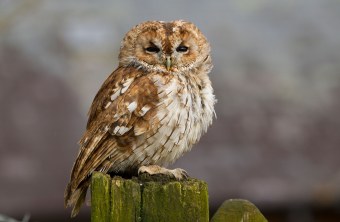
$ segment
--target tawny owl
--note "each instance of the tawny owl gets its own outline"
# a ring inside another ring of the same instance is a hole
[[[209,43],[202,33],[194,24],[183,21],[162,22],[158,21],[147,21],[136,26],[126,34],[122,42],[119,57],[119,66],[106,80],[95,97],[90,109],[86,131],[80,141],[80,151],[72,170],[70,181],[65,192],[65,206],[74,205],[72,216],[76,215],[85,199],[90,177],[93,171],[110,172],[114,174],[136,174],[140,172],[170,174],[178,179],[187,178],[187,173],[181,169],[168,170],[162,167],[172,163],[184,153],[190,150],[193,144],[196,143],[212,122],[214,114],[214,107],[215,99],[208,75],[212,68]]]

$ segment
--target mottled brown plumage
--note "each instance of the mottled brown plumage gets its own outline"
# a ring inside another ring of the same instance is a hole
[[[71,179],[65,191],[65,206],[74,206],[72,216],[76,215],[85,199],[90,177],[93,171],[110,172],[114,174],[135,174],[139,172],[171,174],[178,179],[188,176],[183,169],[169,170],[159,166],[165,166],[172,163],[184,153],[190,150],[193,144],[196,143],[212,122],[215,100],[208,74],[212,68],[209,43],[200,31],[191,23],[182,21],[164,22],[152,21],[141,23],[128,32],[122,42],[119,58],[119,66],[106,80],[95,97],[89,112],[89,118],[86,131],[80,141],[80,151],[72,170]]]

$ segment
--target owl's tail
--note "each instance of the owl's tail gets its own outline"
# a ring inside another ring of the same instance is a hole
[[[73,206],[73,211],[72,209],[71,217],[75,217],[79,212],[82,205],[85,201],[87,190],[90,184],[90,179],[87,179],[80,184],[77,189],[73,190],[71,188],[71,183],[68,184],[65,191],[64,196],[64,203],[65,207]]]
[[[109,170],[113,163],[107,159],[112,153],[112,147],[115,147],[116,141],[112,139],[108,139],[109,135],[106,131],[102,131],[99,129],[93,132],[94,136],[88,135],[90,133],[86,133],[80,141],[79,143],[81,147],[77,158],[74,164],[71,174],[71,179],[69,183],[66,188],[64,196],[64,203],[65,207],[74,206],[70,217],[75,217],[78,213],[81,207],[85,200],[87,190],[90,185],[92,172],[95,171],[100,171],[105,173]]]

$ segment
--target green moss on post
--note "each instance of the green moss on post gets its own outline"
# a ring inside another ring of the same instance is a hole
[[[92,176],[91,187],[91,221],[94,222],[109,222],[110,208],[110,192],[111,180],[110,176],[102,174],[103,173],[94,172]]]
[[[183,221],[209,221],[207,185],[204,182],[192,179],[189,180],[182,182],[170,182],[162,185],[157,182],[148,182],[144,184],[144,188],[142,194],[142,203],[143,207],[142,209],[143,221],[174,221],[178,222]]]
[[[256,206],[246,200],[236,199],[233,199],[225,201],[215,214],[211,220],[211,222],[226,222],[224,221],[233,222],[238,222],[242,221],[247,222],[267,222],[267,220],[266,219],[256,207]]]
[[[112,222],[129,221],[141,221],[140,213],[141,209],[140,207],[141,201],[141,197],[140,186],[138,182],[131,180],[126,180],[119,177],[115,177],[112,179],[111,190],[111,199],[112,201],[110,211],[110,218]]]
[[[208,204],[208,198],[207,185],[205,182],[194,179],[179,182],[167,176],[159,176],[161,175],[152,176],[143,174],[139,178],[127,179],[123,179],[115,176],[112,180],[109,176],[99,173],[94,173],[92,177],[91,191],[92,199],[92,214],[91,216],[92,222],[103,221],[112,221],[116,222],[123,221],[141,221],[145,222],[154,221],[209,221]]]

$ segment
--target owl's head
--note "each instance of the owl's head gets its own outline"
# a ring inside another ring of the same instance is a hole
[[[210,47],[208,41],[198,28],[192,23],[179,20],[170,22],[150,21],[139,24],[130,30],[123,39],[119,56],[119,60],[120,66],[130,66],[132,65],[149,71],[172,72],[181,72],[195,68],[201,65],[202,63],[210,61]]]

